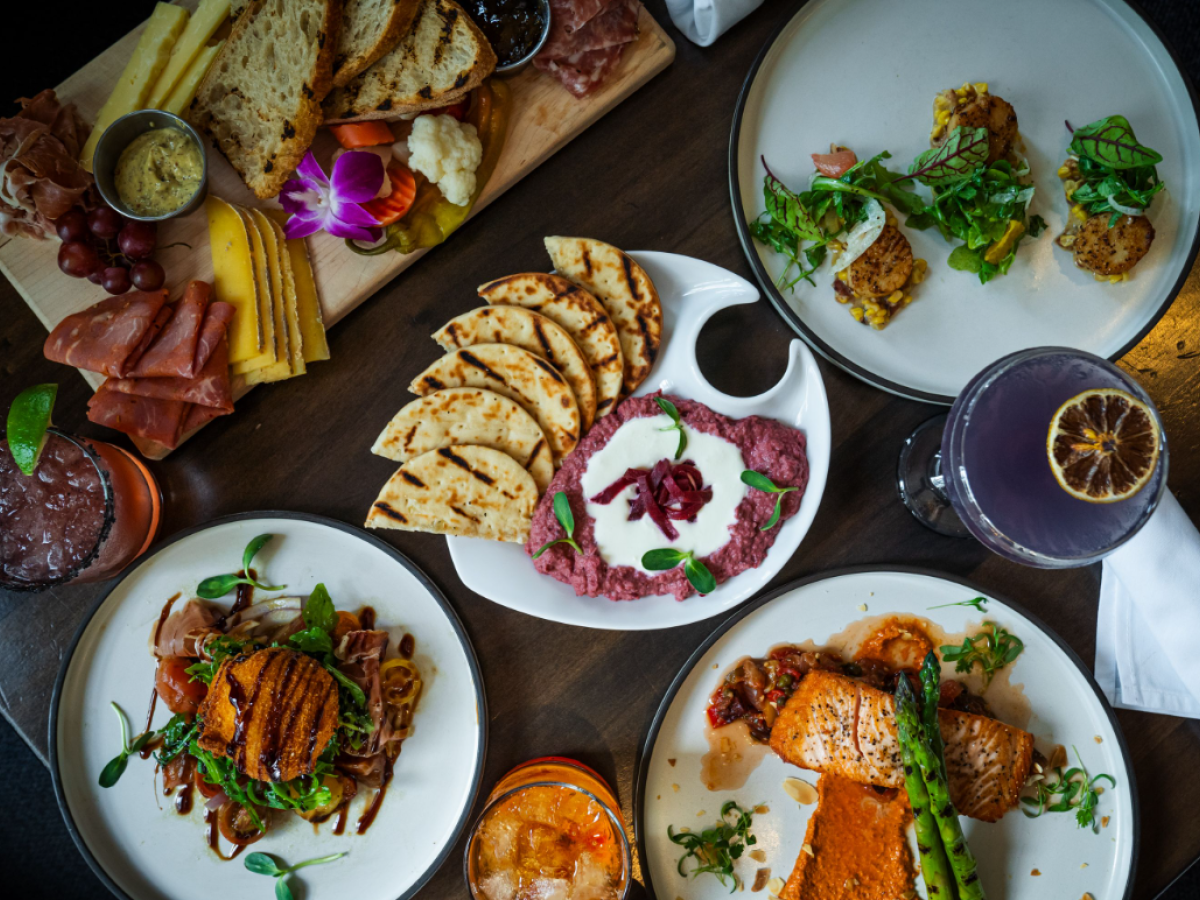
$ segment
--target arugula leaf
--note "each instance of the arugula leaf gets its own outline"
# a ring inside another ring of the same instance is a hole
[[[1024,649],[1024,644],[1019,638],[993,622],[984,622],[984,630],[972,637],[965,637],[961,647],[950,645],[941,647],[944,662],[956,662],[956,672],[970,673],[977,663],[981,668],[985,691],[996,673],[1014,661]]]
[[[333,664],[327,661],[325,667],[340,685],[351,697],[358,706],[365,709],[367,705],[366,696],[360,686],[347,676],[336,668]]]
[[[1094,122],[1075,130],[1068,150],[1079,156],[1084,156],[1113,169],[1127,169],[1155,165],[1163,161],[1162,155],[1138,141],[1129,122],[1123,116],[1115,115]]]
[[[182,752],[186,751],[191,739],[198,731],[198,724],[182,714],[175,714],[160,732],[163,740],[158,753],[154,754],[155,761],[160,765],[165,765],[170,762]]]
[[[679,430],[679,440],[674,459],[679,460],[682,456],[687,446],[687,436],[684,430],[678,410],[670,400],[660,396],[655,398],[657,404],[671,420],[673,425],[658,430],[662,431]]]
[[[954,248],[949,255],[947,263],[950,268],[960,271],[966,271],[976,273],[980,273],[985,262],[982,253],[963,244]]]
[[[335,630],[338,622],[338,617],[332,600],[323,583],[318,583],[311,593],[303,609],[303,621],[310,629],[318,629],[331,633]]]
[[[989,144],[987,129],[958,126],[952,130],[944,143],[919,155],[909,167],[909,174],[904,178],[914,178],[929,186],[945,186],[971,177],[979,167],[986,162]]]
[[[201,660],[188,667],[185,671],[190,677],[189,681],[200,681],[210,686],[221,663],[226,657],[239,653],[248,645],[253,642],[241,641],[223,635],[205,644],[205,652],[211,658],[207,661]]]
[[[671,841],[687,850],[677,863],[677,870],[682,877],[694,877],[706,873],[715,875],[723,885],[729,884],[731,893],[737,889],[739,881],[734,871],[734,864],[743,854],[746,848],[757,843],[756,837],[751,833],[752,821],[752,811],[743,809],[733,800],[726,802],[721,808],[720,819],[713,827],[699,833],[688,831],[674,832],[673,826],[668,825],[668,836]],[[696,862],[689,872],[684,866],[690,858]],[[730,821],[730,813],[735,817]]]
[[[583,555],[582,549],[573,537],[574,525],[573,514],[570,507],[569,499],[565,492],[558,491],[553,498],[553,507],[556,518],[567,537],[547,542],[533,554],[532,559],[536,560],[551,546],[562,543],[571,546],[578,554]]]
[[[1081,183],[1067,196],[1071,203],[1081,205],[1089,215],[1111,214],[1110,227],[1123,215],[1131,210],[1140,211],[1149,207],[1154,196],[1165,188],[1165,183],[1159,177],[1155,166],[1149,165],[1118,170],[1087,156],[1080,156],[1076,161]]]

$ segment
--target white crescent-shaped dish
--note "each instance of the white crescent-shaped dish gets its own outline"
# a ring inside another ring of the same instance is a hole
[[[718,413],[735,418],[758,415],[775,419],[805,432],[810,479],[798,513],[783,525],[763,565],[735,576],[708,595],[679,602],[671,596],[656,596],[618,603],[604,598],[577,597],[572,587],[537,572],[522,546],[471,538],[448,537],[449,553],[465,586],[491,601],[537,617],[562,623],[609,630],[649,630],[684,625],[727,611],[765,587],[795,552],[815,517],[826,483],[830,459],[831,431],[827,398],[817,363],[809,350],[798,339],[791,344],[787,369],[781,380],[767,392],[754,397],[733,397],[716,390],[703,376],[696,355],[697,339],[706,322],[721,309],[759,301],[759,291],[744,279],[713,264],[680,255],[657,252],[636,252],[629,254],[648,271],[660,295],[664,317],[662,351],[647,379],[634,394],[640,396],[660,390],[703,403]]]

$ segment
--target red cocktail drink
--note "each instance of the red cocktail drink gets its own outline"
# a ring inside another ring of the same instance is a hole
[[[51,428],[35,472],[27,477],[18,468],[5,441],[0,441],[0,587],[33,592],[70,581],[89,582],[110,577],[146,550],[156,534],[161,514],[161,495],[150,472],[127,452],[109,444],[72,437]]]

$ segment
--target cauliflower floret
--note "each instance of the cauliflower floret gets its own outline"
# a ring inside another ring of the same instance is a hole
[[[450,115],[422,115],[414,121],[408,141],[410,168],[423,174],[430,181],[437,184],[445,198],[456,206],[468,205],[476,187],[476,171],[482,159],[482,146],[474,125],[459,122]]]

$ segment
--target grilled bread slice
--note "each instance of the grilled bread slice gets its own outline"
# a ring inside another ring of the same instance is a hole
[[[345,85],[395,47],[409,33],[422,0],[345,0],[342,12],[342,24],[334,61],[333,84],[338,87]]]
[[[375,119],[394,119],[402,115],[451,104],[480,84],[495,69],[496,57],[486,38],[460,6],[450,0],[421,0],[410,30],[404,39],[375,63],[341,87],[334,89],[324,101],[325,120],[330,124]]]
[[[332,69],[341,13],[340,0],[255,0],[242,12],[222,50],[202,82],[190,107],[189,120],[209,135],[257,197],[264,199],[275,197],[306,153],[322,120],[320,103],[332,86]]]

